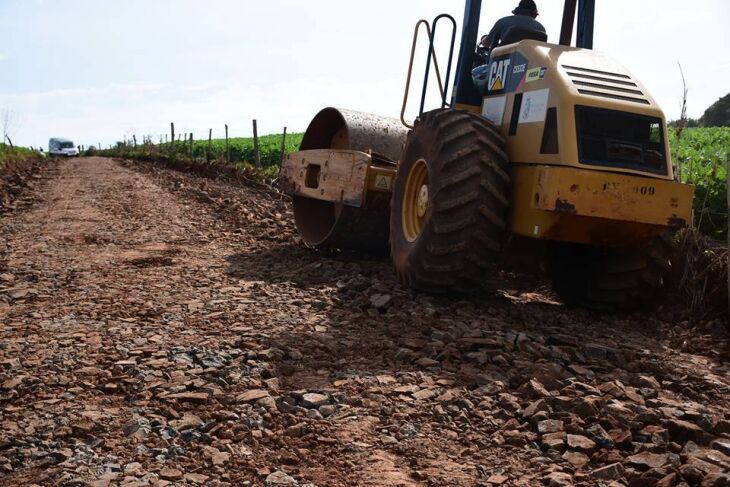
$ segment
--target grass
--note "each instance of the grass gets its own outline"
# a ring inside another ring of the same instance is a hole
[[[255,165],[255,155],[253,138],[229,138],[228,150],[230,158],[230,165],[228,161],[225,139],[202,140],[169,142],[161,144],[139,144],[135,146],[129,144],[119,143],[112,149],[99,151],[95,150],[86,151],[85,155],[102,155],[162,163],[167,166],[209,175],[231,175],[232,171],[245,178],[265,183],[270,183],[277,178],[282,155],[282,134],[274,134],[259,137],[260,170]],[[298,150],[303,134],[293,133],[286,136],[285,152],[293,152]]]
[[[14,164],[31,160],[38,160],[43,157],[40,153],[23,147],[11,147],[5,143],[0,143],[0,171],[6,170],[10,170]]]

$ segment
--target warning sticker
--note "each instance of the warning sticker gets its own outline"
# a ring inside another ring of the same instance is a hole
[[[376,174],[375,179],[375,185],[374,183],[375,188],[387,191],[390,191],[391,189],[392,178],[389,176],[381,174]]]

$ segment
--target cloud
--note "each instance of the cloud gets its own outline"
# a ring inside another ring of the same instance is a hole
[[[0,93],[0,100],[10,104],[19,103],[35,103],[53,100],[67,99],[77,97],[81,98],[100,97],[114,97],[145,94],[157,92],[164,88],[164,84],[121,84],[113,83],[103,87],[77,88],[71,88],[57,89],[42,91],[15,93]]]
[[[249,136],[252,131],[252,119],[258,119],[260,133],[275,133],[287,126],[290,132],[303,130],[317,111],[331,105],[396,117],[401,100],[403,80],[398,77],[384,77],[376,82],[355,80],[348,76],[323,78],[292,78],[271,84],[250,80],[229,83],[217,82],[198,84],[113,84],[97,87],[64,89],[19,93],[0,93],[0,106],[10,106],[29,121],[16,135],[19,144],[36,146],[43,144],[50,137],[61,136],[70,138],[80,144],[110,144],[126,135],[151,135],[155,138],[168,132],[170,121],[174,122],[178,133],[193,132],[196,138],[206,136],[210,127],[216,136],[222,136],[224,123],[230,126],[232,136]]]

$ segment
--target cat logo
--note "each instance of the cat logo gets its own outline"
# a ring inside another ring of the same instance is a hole
[[[492,61],[490,68],[488,87],[488,91],[496,91],[503,90],[507,84],[511,59],[507,58],[505,59]]]

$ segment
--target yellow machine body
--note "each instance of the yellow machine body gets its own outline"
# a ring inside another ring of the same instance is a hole
[[[646,88],[624,67],[603,54],[590,50],[527,40],[496,49],[492,52],[486,84],[486,94],[481,107],[469,107],[497,125],[506,142],[506,150],[511,164],[513,185],[510,224],[512,232],[527,237],[608,246],[634,245],[639,241],[654,238],[668,227],[683,225],[690,220],[694,187],[674,182],[665,116]],[[647,140],[623,140],[615,134],[634,136],[627,125]]]
[[[669,227],[680,227],[690,220],[694,187],[674,182],[665,116],[646,88],[620,64],[595,51],[528,40],[492,50],[482,106],[459,106],[455,107],[480,113],[496,125],[506,141],[506,151],[511,164],[512,187],[509,223],[511,232],[530,238],[610,246],[634,245],[654,238]],[[363,243],[378,238],[380,247],[387,245],[387,232],[372,230],[383,227],[383,220],[376,217],[387,210],[383,197],[388,197],[407,132],[395,120],[329,108],[322,111],[309,126],[301,151],[288,156],[281,167],[282,189],[295,197],[295,214],[302,239],[312,245],[337,245],[345,240]],[[372,225],[357,224],[355,209],[372,215]]]
[[[669,180],[673,179],[665,117],[661,109],[645,87],[625,67],[597,51],[528,40],[494,49],[489,69],[494,72],[491,82],[492,87],[484,98],[481,113],[497,125],[507,141],[507,150],[511,163],[523,163],[568,166],[602,171],[630,173]],[[576,115],[576,107],[599,109],[652,118],[658,122],[657,132],[666,155],[665,168],[652,170],[623,167],[612,164],[588,164],[581,161]],[[548,113],[551,108],[556,110],[556,150],[550,151],[543,147]],[[519,114],[514,113],[517,96],[522,98]],[[515,115],[517,125],[510,131]],[[526,108],[528,100],[533,104]]]
[[[509,222],[513,233],[533,238],[607,246],[634,245],[638,242],[651,240],[667,228],[684,226],[690,217],[693,187],[667,180],[646,178],[629,175],[556,166],[532,165],[515,165],[512,170],[513,189],[511,210]]]

